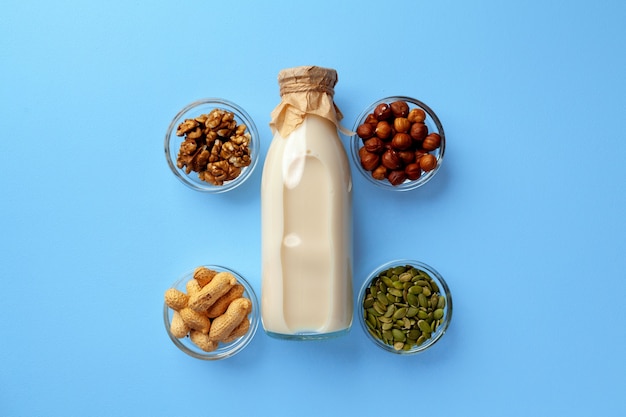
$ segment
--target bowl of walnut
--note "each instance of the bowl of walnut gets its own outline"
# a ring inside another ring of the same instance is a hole
[[[353,130],[357,133],[351,139],[351,152],[360,173],[370,182],[382,188],[397,191],[406,191],[416,189],[431,180],[442,164],[445,150],[445,136],[443,127],[435,112],[422,102],[413,98],[402,96],[393,96],[378,100],[367,107],[358,117]]]
[[[194,358],[205,360],[217,360],[229,358],[242,351],[252,340],[258,327],[259,319],[259,304],[253,288],[244,277],[232,269],[216,265],[202,265],[184,274],[167,289],[164,294],[163,317],[166,331],[170,339],[180,350]]]
[[[183,108],[174,118],[168,127],[165,139],[165,153],[168,164],[174,174],[179,180],[192,189],[209,193],[220,193],[235,189],[249,178],[258,162],[259,148],[259,136],[254,122],[245,110],[233,102],[218,98],[209,98],[196,101]]]

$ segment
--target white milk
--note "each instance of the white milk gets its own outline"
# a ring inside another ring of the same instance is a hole
[[[265,159],[262,181],[262,321],[267,334],[283,338],[316,339],[340,334],[350,329],[353,313],[352,276],[352,185],[349,164],[345,150],[339,138],[335,124],[320,116],[308,115],[300,126],[283,139],[277,131]]]

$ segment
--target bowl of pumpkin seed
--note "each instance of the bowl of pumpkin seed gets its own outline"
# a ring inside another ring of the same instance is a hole
[[[385,263],[372,272],[365,281],[359,293],[357,308],[360,308],[359,320],[366,335],[379,347],[389,352],[407,355],[425,351],[443,337],[451,321],[453,307],[449,287],[441,275],[433,267],[418,261],[401,259]]]

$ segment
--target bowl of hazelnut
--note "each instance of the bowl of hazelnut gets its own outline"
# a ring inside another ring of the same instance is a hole
[[[257,164],[259,157],[259,134],[253,121],[246,111],[235,103],[219,98],[207,98],[191,103],[178,112],[169,125],[165,137],[165,153],[167,162],[174,175],[184,184],[194,190],[209,193],[220,193],[232,190],[244,183],[251,175]]]
[[[378,347],[388,352],[403,355],[409,355],[423,352],[431,347],[444,336],[450,324],[453,309],[451,293],[447,283],[437,270],[423,262],[406,259],[398,259],[386,263],[376,268],[365,280],[359,293],[357,306],[358,320],[367,337]]]
[[[433,110],[419,100],[403,96],[393,96],[378,100],[367,107],[358,117],[353,130],[357,133],[351,139],[351,152],[358,170],[369,182],[386,189],[398,191],[412,190],[426,184],[438,172],[443,160],[445,149],[445,136],[442,124]]]
[[[217,360],[229,358],[242,351],[252,340],[258,327],[259,320],[259,305],[254,289],[244,277],[232,269],[217,265],[202,265],[184,274],[164,292],[163,318],[166,331],[173,344],[189,356],[203,360]]]

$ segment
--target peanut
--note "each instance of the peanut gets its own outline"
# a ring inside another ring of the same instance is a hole
[[[197,311],[205,311],[212,305],[222,296],[228,292],[237,282],[236,278],[228,272],[220,272],[204,287],[198,292],[190,296],[188,307]]]
[[[185,337],[189,333],[190,329],[184,321],[182,317],[178,311],[174,311],[172,318],[170,327],[170,331],[174,337],[179,338],[179,339]]]
[[[173,310],[178,311],[186,307],[188,302],[189,296],[186,294],[174,288],[171,288],[165,291],[165,301],[168,306]]]
[[[211,327],[211,323],[209,318],[205,315],[188,307],[187,307],[179,311],[182,318],[185,323],[190,329],[197,330],[203,333],[208,333]]]
[[[248,313],[251,303],[250,299],[244,298],[239,298],[232,301],[224,314],[214,319],[209,332],[209,339],[215,341],[220,341],[228,337],[231,333],[242,321]]]
[[[188,281],[186,285],[187,295],[190,297],[199,292],[201,288],[198,282],[198,281],[193,278]]]
[[[200,332],[196,330],[190,330],[190,340],[197,346],[202,350],[206,352],[210,352],[216,350],[218,346],[218,343],[210,340],[209,339],[207,334]]]
[[[223,314],[227,309],[230,303],[234,300],[241,297],[244,291],[244,287],[240,284],[236,284],[225,294],[221,297],[211,306],[209,308],[206,313],[209,318],[215,318]]]
[[[248,318],[244,318],[240,324],[221,342],[225,343],[229,343],[233,341],[246,334],[248,331],[250,327],[250,321]]]
[[[202,266],[195,269],[193,275],[194,279],[198,282],[201,288],[205,286],[217,275],[217,271],[212,270]]]
[[[172,311],[170,326],[170,332],[172,336],[180,339],[189,336],[191,342],[204,352],[211,352],[216,350],[220,343],[230,343],[245,335],[249,331],[251,324],[248,316],[252,310],[252,301],[244,296],[245,289],[230,272],[217,272],[201,266],[194,271],[193,276],[185,285],[186,293],[176,288],[171,288],[165,291],[165,303]]]

